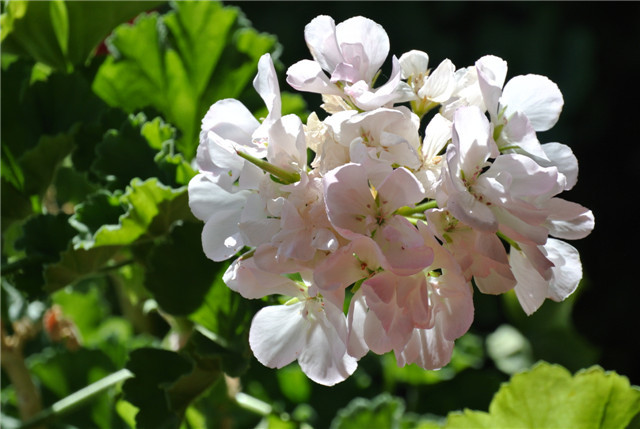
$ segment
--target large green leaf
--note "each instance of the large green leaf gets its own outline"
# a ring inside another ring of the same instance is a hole
[[[448,416],[447,428],[562,428],[584,429],[615,428],[625,428],[640,411],[640,389],[630,386],[628,379],[613,372],[605,372],[601,367],[593,367],[580,371],[573,376],[563,367],[542,362],[529,371],[514,375],[508,383],[502,386],[492,401],[488,413],[484,412],[466,410],[462,413],[453,413]]]
[[[254,77],[258,60],[263,53],[275,51],[277,44],[276,39],[272,36],[259,33],[247,26],[239,10],[212,2],[173,2],[171,11],[165,15],[154,13],[139,17],[134,24],[118,27],[110,41],[114,55],[106,60],[99,69],[93,86],[95,92],[109,104],[131,112],[147,107],[154,107],[170,122],[176,125],[181,132],[177,147],[188,160],[194,156],[197,145],[200,122],[210,105],[218,99],[229,97],[238,97]]]
[[[125,381],[123,388],[125,399],[140,409],[135,418],[138,429],[145,429],[178,428],[183,416],[172,409],[166,390],[182,376],[188,374],[192,369],[192,365],[188,360],[177,353],[166,350],[151,348],[141,348],[131,352],[127,368],[136,376]]]
[[[201,306],[188,317],[204,329],[200,331],[219,346],[216,350],[223,349],[223,370],[227,373],[237,376],[243,373],[247,368],[251,355],[248,342],[248,335],[252,317],[260,306],[259,302],[245,299],[239,294],[231,290],[225,285],[220,275],[206,295]]]
[[[148,258],[147,271],[145,278],[145,287],[152,292],[161,309],[171,314],[186,316],[199,308],[202,304],[217,275],[221,275],[220,270],[222,264],[217,264],[208,259],[201,250],[201,225],[197,223],[184,223],[173,228],[166,241],[153,248]]]
[[[345,408],[340,410],[334,419],[331,424],[331,429],[381,428],[398,429],[405,409],[405,405],[402,399],[393,397],[388,394],[382,394],[371,400],[361,398],[357,398],[351,401]]]
[[[5,12],[2,17],[2,46],[5,51],[31,58],[35,61],[43,63],[59,71],[71,71],[76,66],[82,66],[92,55],[99,44],[117,25],[130,19],[142,12],[156,7],[166,2],[160,1],[132,1],[120,2],[94,1],[88,2],[59,0],[44,2],[13,0],[7,4]]]
[[[122,198],[121,202],[128,207],[126,213],[121,216],[117,225],[104,225],[98,229],[91,242],[83,243],[82,246],[86,248],[90,247],[116,245],[129,245],[139,240],[150,240],[163,236],[168,233],[175,222],[183,219],[194,220],[188,205],[188,195],[186,187],[173,189],[160,183],[157,178],[151,178],[144,181],[134,178]]]
[[[146,179],[156,177],[164,184],[174,187],[185,185],[196,173],[180,154],[175,152],[175,140],[176,132],[175,128],[165,122],[159,116],[149,121],[144,111],[135,115],[131,115],[116,129],[109,129],[104,135],[100,143],[96,145],[92,170],[104,180],[111,188],[122,189],[134,178]]]

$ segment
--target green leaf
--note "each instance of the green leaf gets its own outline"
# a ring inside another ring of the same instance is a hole
[[[80,349],[75,351],[48,348],[42,353],[33,356],[29,359],[30,369],[32,373],[48,391],[52,392],[56,399],[64,398],[68,395],[85,387],[90,384],[103,378],[117,369],[108,356],[99,350]],[[112,419],[109,405],[110,399],[107,395],[102,394],[92,400],[89,406],[82,407],[72,413],[64,417],[64,422],[75,427],[95,427],[104,428],[114,426],[108,422]]]
[[[66,286],[71,285],[89,276],[96,274],[105,267],[120,248],[119,246],[100,246],[87,249],[82,248],[70,249],[62,253],[59,261],[53,264],[47,265],[44,269],[44,289],[48,292],[53,292]]]
[[[220,271],[222,264],[215,263],[208,259],[201,250],[201,225],[196,223],[184,223],[173,228],[166,240],[152,249],[148,259],[145,286],[153,295],[162,310],[173,315],[187,316],[200,307]]]
[[[188,205],[188,195],[186,187],[175,189],[162,185],[155,177],[144,181],[135,178],[127,188],[121,201],[128,206],[126,213],[121,216],[118,225],[103,225],[96,233],[93,238],[93,242],[83,244],[84,247],[117,245],[129,245],[139,240],[152,239],[163,236],[168,233],[176,221],[183,220],[194,220]]]
[[[116,189],[122,189],[130,183],[132,179],[137,178],[144,180],[159,175],[160,171],[154,160],[157,152],[142,133],[147,117],[143,114],[129,116],[118,130],[111,129],[106,132],[102,140],[96,147],[96,157],[92,166],[93,170],[108,180],[111,186]]]
[[[223,370],[227,373],[234,376],[240,375],[247,369],[251,354],[248,342],[248,336],[251,320],[260,305],[255,301],[245,299],[239,294],[229,289],[219,276],[214,284],[209,290],[201,306],[189,316],[190,320],[202,326],[207,337],[229,352],[223,356]]]
[[[393,429],[399,427],[405,407],[404,401],[400,398],[394,397],[386,393],[380,395],[373,399],[357,398],[353,399],[345,408],[341,409],[331,423],[331,429],[349,429],[372,428],[386,428]]]
[[[153,107],[181,131],[177,144],[177,148],[189,161],[195,155],[201,119],[211,104],[222,98],[239,96],[255,76],[258,57],[267,52],[273,52],[276,47],[276,39],[247,27],[238,9],[223,6],[217,2],[173,2],[171,11],[164,15],[154,13],[139,17],[132,26],[122,26],[116,29],[109,43],[115,54],[106,59],[99,69],[93,87],[95,92],[111,106],[117,106],[131,113],[146,107]]]
[[[156,177],[164,184],[174,187],[187,185],[190,179],[196,174],[193,169],[175,149],[176,129],[158,117],[148,121],[146,113],[142,112],[135,115],[130,115],[117,129],[110,129],[104,135],[100,143],[95,146],[95,155],[92,168],[111,188],[122,189],[134,178],[144,179]]]
[[[134,373],[135,377],[126,381],[123,387],[125,398],[139,409],[135,419],[138,429],[178,428],[189,404],[212,385],[221,375],[216,367],[202,367],[194,364],[188,359],[177,353],[161,349],[147,348],[140,348],[131,353],[127,368]]]
[[[446,428],[466,428],[470,427],[487,428],[517,427],[522,428],[552,428],[563,427],[579,429],[604,428],[625,428],[640,411],[640,390],[630,386],[628,379],[613,372],[606,372],[601,368],[596,366],[580,371],[573,376],[570,372],[561,366],[541,362],[528,371],[514,375],[508,383],[502,386],[490,404],[488,413],[477,411],[466,410],[462,413],[453,413],[449,415]]]
[[[7,5],[6,12],[2,17],[2,42],[4,50],[47,64],[57,70],[65,72],[71,71],[76,66],[82,66],[93,54],[97,46],[117,25],[134,17],[140,13],[166,3],[161,1],[130,1],[119,3],[104,1],[81,2],[71,1],[32,2],[28,1],[13,0]]]

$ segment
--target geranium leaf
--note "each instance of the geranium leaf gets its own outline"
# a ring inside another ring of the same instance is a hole
[[[214,284],[209,290],[200,307],[188,317],[204,328],[203,332],[211,340],[227,351],[223,356],[223,369],[226,373],[236,376],[242,374],[246,369],[249,363],[250,351],[248,341],[248,336],[251,319],[259,306],[258,302],[246,300],[226,286],[219,276]],[[222,269],[227,268],[223,265]]]
[[[220,270],[222,264],[217,264],[206,258],[200,250],[201,226],[196,223],[184,223],[173,228],[165,241],[153,248],[148,259],[145,286],[153,294],[161,309],[171,314],[186,316],[200,307]]]
[[[41,62],[57,70],[65,72],[70,71],[76,66],[82,66],[94,53],[97,46],[117,25],[130,19],[142,12],[166,3],[162,1],[129,1],[122,3],[115,3],[103,1],[90,2],[69,2],[58,0],[46,2],[12,1],[7,7],[3,17],[2,44],[5,51],[32,58],[35,62]]]
[[[509,382],[503,385],[493,398],[488,412],[466,410],[462,413],[451,413],[445,427],[450,428],[484,427],[489,428],[501,427],[542,428],[570,427],[578,429],[583,428],[599,428],[626,427],[640,411],[640,390],[630,385],[628,379],[613,372],[606,372],[598,366],[583,370],[572,376],[570,372],[561,366],[541,362],[528,371],[514,375]]]
[[[174,2],[170,12],[165,15],[154,13],[139,17],[132,26],[122,26],[116,29],[110,42],[114,52],[100,67],[93,85],[94,91],[111,106],[118,106],[130,113],[145,107],[153,107],[181,131],[176,147],[189,160],[195,155],[201,119],[210,105],[219,98],[239,96],[243,89],[252,81],[259,56],[276,48],[276,41],[274,37],[258,33],[246,25],[237,9],[222,6],[216,2]],[[217,61],[223,56],[225,61]]]
[[[191,362],[177,353],[162,349],[148,348],[140,348],[131,352],[129,361],[126,366],[135,376],[125,381],[123,388],[125,399],[140,409],[135,418],[138,429],[179,428],[182,417],[179,413],[173,411],[167,397],[167,389],[182,376],[188,374],[192,369]]]
[[[186,188],[175,189],[162,185],[155,177],[144,181],[137,179],[132,180],[121,200],[127,207],[126,213],[120,217],[118,225],[104,225],[94,234],[92,246],[123,245],[129,245],[144,237],[150,239],[162,236],[168,233],[174,222],[184,219],[193,219],[188,206],[188,194]]]
[[[331,423],[331,429],[356,429],[368,427],[373,428],[399,428],[402,416],[405,409],[405,405],[403,400],[392,396],[388,394],[382,394],[373,399],[357,398],[352,400],[345,408],[341,409]]]
[[[80,280],[99,271],[106,265],[119,249],[119,246],[101,246],[88,249],[79,248],[77,249],[70,249],[62,253],[59,261],[53,264],[49,264],[44,268],[45,290],[51,292],[75,283]]]

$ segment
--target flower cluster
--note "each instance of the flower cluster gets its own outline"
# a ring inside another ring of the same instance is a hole
[[[583,274],[577,250],[562,240],[583,238],[595,227],[592,211],[557,196],[577,184],[578,162],[568,146],[558,143],[540,144],[537,134],[555,125],[564,103],[558,87],[546,77],[532,74],[507,79],[507,62],[495,56],[483,56],[474,65],[457,69],[448,58],[432,70],[427,53],[414,50],[392,58],[392,70],[385,84],[375,85],[389,53],[389,38],[381,26],[365,17],[354,17],[336,25],[329,16],[319,16],[306,25],[304,35],[313,59],[301,61],[288,68],[286,81],[293,89],[322,94],[324,118],[313,112],[304,124],[297,115],[282,115],[279,84],[270,55],[261,57],[254,86],[268,107],[268,116],[259,122],[242,103],[232,98],[216,102],[204,117],[197,156],[198,174],[189,184],[190,208],[203,223],[202,242],[205,254],[216,262],[236,257],[224,275],[226,285],[249,300],[277,294],[280,304],[264,306],[253,319],[248,340],[255,356],[263,365],[279,368],[297,360],[302,370],[315,382],[330,386],[346,379],[369,350],[379,354],[393,351],[400,366],[414,363],[426,369],[438,369],[450,362],[454,341],[468,330],[474,317],[473,290],[496,295],[513,289],[526,314],[535,312],[546,298],[561,302],[575,290]]]

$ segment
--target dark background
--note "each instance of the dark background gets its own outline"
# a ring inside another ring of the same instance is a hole
[[[389,34],[391,46],[390,55],[398,56],[411,49],[421,49],[429,54],[431,68],[447,57],[459,68],[471,65],[484,54],[501,56],[509,65],[507,80],[516,75],[532,73],[545,75],[558,84],[564,96],[565,106],[559,122],[552,130],[538,134],[542,143],[556,141],[569,144],[580,162],[580,177],[576,188],[561,196],[592,209],[596,219],[596,228],[588,238],[570,243],[580,250],[585,276],[575,303],[573,321],[580,334],[603,352],[597,363],[607,370],[614,370],[629,377],[632,384],[640,385],[640,284],[636,270],[640,265],[639,254],[636,249],[638,222],[639,149],[640,99],[639,83],[640,63],[640,2],[368,2],[260,2],[241,1],[224,3],[240,7],[257,30],[277,35],[284,48],[280,57],[286,67],[302,59],[311,58],[303,38],[304,26],[318,14],[328,14],[338,23],[354,15],[363,15],[381,24]],[[318,109],[320,98],[314,94],[306,95],[310,109]],[[280,89],[289,91],[282,73]],[[390,73],[388,60],[383,72]]]

